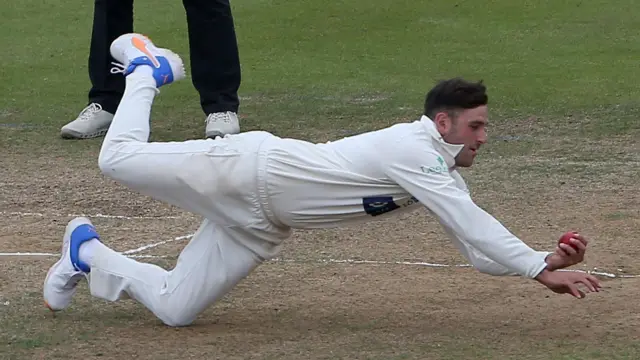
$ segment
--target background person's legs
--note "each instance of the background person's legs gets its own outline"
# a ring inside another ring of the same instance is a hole
[[[239,107],[238,92],[241,80],[241,71],[238,48],[231,8],[229,0],[183,0],[188,25],[190,57],[193,83],[200,95],[202,109],[207,114],[226,111],[237,112]]]
[[[102,136],[107,131],[125,88],[125,81],[121,74],[111,72],[113,59],[109,50],[112,41],[122,34],[133,32],[133,0],[94,0],[94,13],[88,61],[89,78],[91,82],[91,87],[88,93],[88,105],[81,112],[77,118],[61,128],[61,136],[65,138],[92,138]]]
[[[199,91],[201,107],[207,116],[206,137],[220,136],[240,132],[237,114],[239,106],[238,90],[241,83],[241,68],[237,41],[231,7],[229,0],[183,0],[187,21],[193,86]]]
[[[125,85],[123,76],[118,73],[112,73],[111,69],[114,65],[110,64],[114,61],[109,52],[111,43],[120,35],[133,32],[133,0],[95,0],[94,16],[88,64],[90,78],[92,86],[88,95],[90,103],[99,103],[105,111],[113,114],[116,110],[123,93]]]
[[[133,298],[144,305],[168,326],[184,326],[189,324],[205,309],[223,296],[248,275],[263,261],[241,244],[238,239],[248,242],[254,240],[241,230],[222,227],[206,219],[181,254],[174,269],[169,272],[153,264],[138,262],[107,248],[103,248],[95,253],[90,264],[89,286],[92,295],[110,301],[115,301],[125,298]]]

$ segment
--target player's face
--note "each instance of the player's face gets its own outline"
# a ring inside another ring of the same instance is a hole
[[[456,165],[460,167],[470,167],[473,163],[475,157],[479,149],[487,140],[487,128],[488,117],[487,106],[483,105],[472,109],[467,109],[456,112],[456,115],[452,118],[445,114],[441,119],[436,121],[441,134],[446,142],[453,144],[463,144],[464,147],[455,158]],[[444,114],[440,112],[438,115]]]

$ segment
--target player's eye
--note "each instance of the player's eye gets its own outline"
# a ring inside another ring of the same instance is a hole
[[[475,123],[470,124],[470,128],[475,131],[478,130],[482,129],[482,128],[486,127],[486,124],[477,122]]]

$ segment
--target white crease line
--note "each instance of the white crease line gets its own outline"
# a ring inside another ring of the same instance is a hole
[[[187,234],[189,235],[180,236],[170,240],[161,241],[156,243],[145,245],[135,249],[128,250],[123,252],[125,255],[137,253],[152,248],[172,242],[188,239],[194,236],[194,234]]]
[[[90,215],[84,214],[67,214],[67,215],[52,213],[53,214],[48,214],[33,212],[6,212],[2,211],[0,215],[20,216],[45,217],[49,216],[68,217],[80,217],[95,218],[118,219],[136,220],[153,219],[161,220],[166,219],[179,219],[182,217],[176,216],[129,216],[121,215],[95,214]]]
[[[164,255],[124,255],[131,258],[167,258],[172,256]]]
[[[27,253],[19,252],[16,252],[12,253],[0,253],[0,256],[60,256],[60,254],[46,253]]]
[[[387,261],[365,260],[358,260],[350,259],[344,260],[330,259],[325,260],[321,260],[321,262],[336,263],[368,264],[393,265],[413,265],[429,267],[473,267],[469,264],[456,264],[452,265],[422,262],[393,261]]]

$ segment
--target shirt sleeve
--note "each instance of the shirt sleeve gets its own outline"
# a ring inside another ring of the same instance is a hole
[[[467,260],[478,270],[483,273],[496,276],[514,276],[519,274],[514,272],[489,258],[484,254],[460,237],[449,228],[445,226],[443,227],[446,233],[451,237],[452,241],[456,247]],[[464,180],[456,170],[449,172],[454,181],[457,188],[469,194],[469,190]],[[536,251],[546,258],[551,253],[544,251]]]
[[[515,274],[534,279],[546,266],[545,258],[547,253],[535,251],[511,233],[496,219],[474,203],[467,191],[459,188],[439,153],[431,149],[408,151],[406,146],[392,148],[386,153],[384,162],[385,172],[388,177],[420,201],[438,220],[452,237],[457,246],[467,258],[478,266],[491,265],[493,274]]]
[[[520,274],[490,259],[484,254],[453,232],[450,228],[444,227],[445,232],[450,236],[455,246],[468,261],[479,271],[483,273],[495,276],[516,276]],[[544,257],[546,257],[550,252],[536,251]]]

